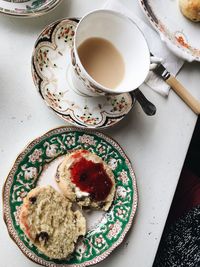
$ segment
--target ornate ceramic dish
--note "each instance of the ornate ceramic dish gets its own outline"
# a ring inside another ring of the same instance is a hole
[[[164,0],[139,0],[139,1],[144,12],[151,23],[159,33],[162,39],[174,53],[188,61],[200,61],[200,23],[195,23],[185,18],[182,14],[179,8],[178,3],[180,1]]]
[[[73,127],[60,127],[52,130],[31,142],[20,154],[16,160],[6,180],[3,191],[3,197],[4,219],[11,237],[21,250],[28,258],[37,263],[46,266],[52,267],[77,266],[81,267],[98,263],[107,257],[123,240],[130,227],[137,208],[137,192],[135,175],[130,162],[120,146],[112,139],[101,133],[90,131],[86,131]],[[86,149],[97,154],[112,168],[116,181],[116,193],[113,204],[108,212],[102,213],[99,219],[92,223],[85,237],[79,241],[75,251],[69,260],[53,260],[40,253],[32,243],[27,238],[19,226],[19,215],[20,209],[23,199],[29,191],[39,184],[51,184],[57,189],[54,177],[57,167],[65,154],[72,150],[81,148]]]
[[[20,0],[0,0],[0,13],[2,13],[19,17],[33,17],[42,15],[46,13],[56,7],[62,0],[28,0],[24,1]]]
[[[76,89],[75,89],[71,80],[71,50],[74,36],[74,32],[77,25],[77,20],[73,19],[65,19],[56,22],[48,26],[40,35],[36,42],[32,58],[32,73],[34,82],[40,94],[48,106],[59,116],[67,122],[77,126],[89,128],[103,128],[111,126],[115,124],[125,117],[127,113],[131,110],[134,101],[129,93],[98,97],[90,97],[81,93]]]

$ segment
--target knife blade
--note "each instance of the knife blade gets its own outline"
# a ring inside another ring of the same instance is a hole
[[[164,80],[174,91],[192,110],[192,111],[198,115],[200,114],[200,103],[196,98],[192,96],[186,88],[162,65],[164,64],[159,63],[155,69],[153,69],[153,72]]]

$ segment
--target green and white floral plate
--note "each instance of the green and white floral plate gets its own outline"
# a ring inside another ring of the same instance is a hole
[[[3,199],[4,217],[10,236],[26,256],[33,261],[42,265],[52,267],[77,266],[81,267],[98,263],[107,257],[123,240],[130,227],[137,208],[137,194],[136,179],[130,162],[121,147],[112,139],[99,132],[87,131],[73,127],[61,127],[52,130],[31,142],[20,154],[17,158],[6,180],[3,191]],[[55,172],[64,155],[70,151],[77,149],[86,149],[97,154],[112,168],[116,181],[116,194],[112,206],[108,212],[101,212],[95,211],[88,215],[87,221],[88,223],[88,228],[86,236],[79,241],[73,254],[69,260],[54,260],[50,259],[38,251],[34,245],[29,241],[19,226],[19,214],[23,199],[29,191],[38,185],[50,184],[58,190],[55,180]]]
[[[20,17],[33,17],[42,15],[48,12],[56,7],[62,0],[0,0],[0,13]]]
[[[35,85],[44,101],[56,114],[67,122],[75,126],[87,128],[106,128],[114,125],[123,119],[131,109],[135,100],[132,97],[129,93],[97,97],[91,97],[81,94],[73,85],[71,77],[71,50],[73,42],[74,34],[78,21],[75,19],[64,19],[53,23],[50,25],[41,33],[36,42],[32,58],[32,74]]]

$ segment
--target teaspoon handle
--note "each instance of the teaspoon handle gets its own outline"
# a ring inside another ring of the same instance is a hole
[[[156,109],[155,105],[148,100],[140,90],[139,88],[138,88],[133,91],[132,92],[133,96],[134,96],[141,106],[146,115],[151,116],[155,115],[156,111]]]

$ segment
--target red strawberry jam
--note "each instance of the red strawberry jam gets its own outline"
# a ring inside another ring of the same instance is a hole
[[[91,198],[96,201],[102,201],[106,199],[110,192],[113,184],[111,180],[107,174],[102,163],[95,163],[90,160],[88,160],[83,157],[82,157],[76,161],[75,162],[71,167],[71,179],[74,184],[82,191],[87,192],[89,193]]]

